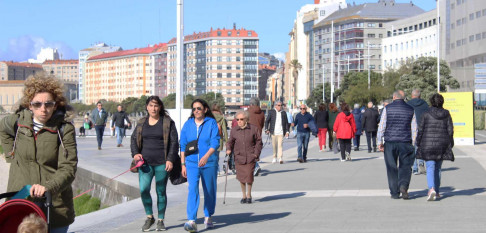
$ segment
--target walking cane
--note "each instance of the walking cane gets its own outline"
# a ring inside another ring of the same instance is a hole
[[[225,182],[224,195],[223,204],[225,204],[227,183],[228,170],[229,166],[228,163],[228,159],[229,155],[226,155],[225,158],[223,166],[223,168],[225,171]]]

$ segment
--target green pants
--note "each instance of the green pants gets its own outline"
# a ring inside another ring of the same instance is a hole
[[[169,172],[165,171],[166,165],[164,164],[160,165],[152,166],[148,165],[149,171],[147,172],[143,172],[142,169],[139,169],[139,184],[142,202],[144,206],[145,211],[147,215],[153,215],[152,204],[152,198],[150,193],[152,180],[155,175],[156,189],[157,198],[158,218],[164,220],[167,203],[166,189],[168,178],[168,173]]]

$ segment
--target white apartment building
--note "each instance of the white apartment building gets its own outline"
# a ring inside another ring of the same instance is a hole
[[[437,27],[436,10],[432,10],[425,13],[407,18],[390,22],[383,24],[387,32],[386,36],[382,41],[382,63],[383,71],[391,69],[397,69],[408,61],[411,62],[420,57],[437,56]]]

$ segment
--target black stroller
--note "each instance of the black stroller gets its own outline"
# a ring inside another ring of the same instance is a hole
[[[12,192],[0,194],[0,200],[4,198],[13,198],[0,205],[0,233],[16,233],[18,227],[24,218],[29,215],[33,213],[44,219],[47,223],[48,227],[48,232],[50,232],[49,218],[51,205],[52,205],[52,198],[50,193],[48,192],[45,193],[45,202],[41,204],[46,209],[45,214],[40,206],[30,201],[23,199],[15,199],[18,198],[25,198],[25,194],[26,190],[30,190],[30,184],[18,192]]]

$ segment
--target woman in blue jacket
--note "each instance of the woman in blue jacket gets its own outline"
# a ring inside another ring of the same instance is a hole
[[[185,230],[191,232],[197,232],[197,226],[195,222],[199,205],[200,196],[199,195],[199,181],[201,180],[204,193],[204,209],[205,219],[204,224],[206,228],[213,228],[211,216],[215,213],[217,185],[217,174],[219,158],[215,153],[220,143],[219,129],[216,121],[206,101],[201,99],[197,99],[192,102],[192,113],[189,119],[185,123],[181,131],[181,140],[180,138],[181,152],[182,176],[187,177],[188,183],[187,216],[188,220],[184,225]],[[186,156],[186,145],[190,142],[198,139],[197,150],[192,154]]]

